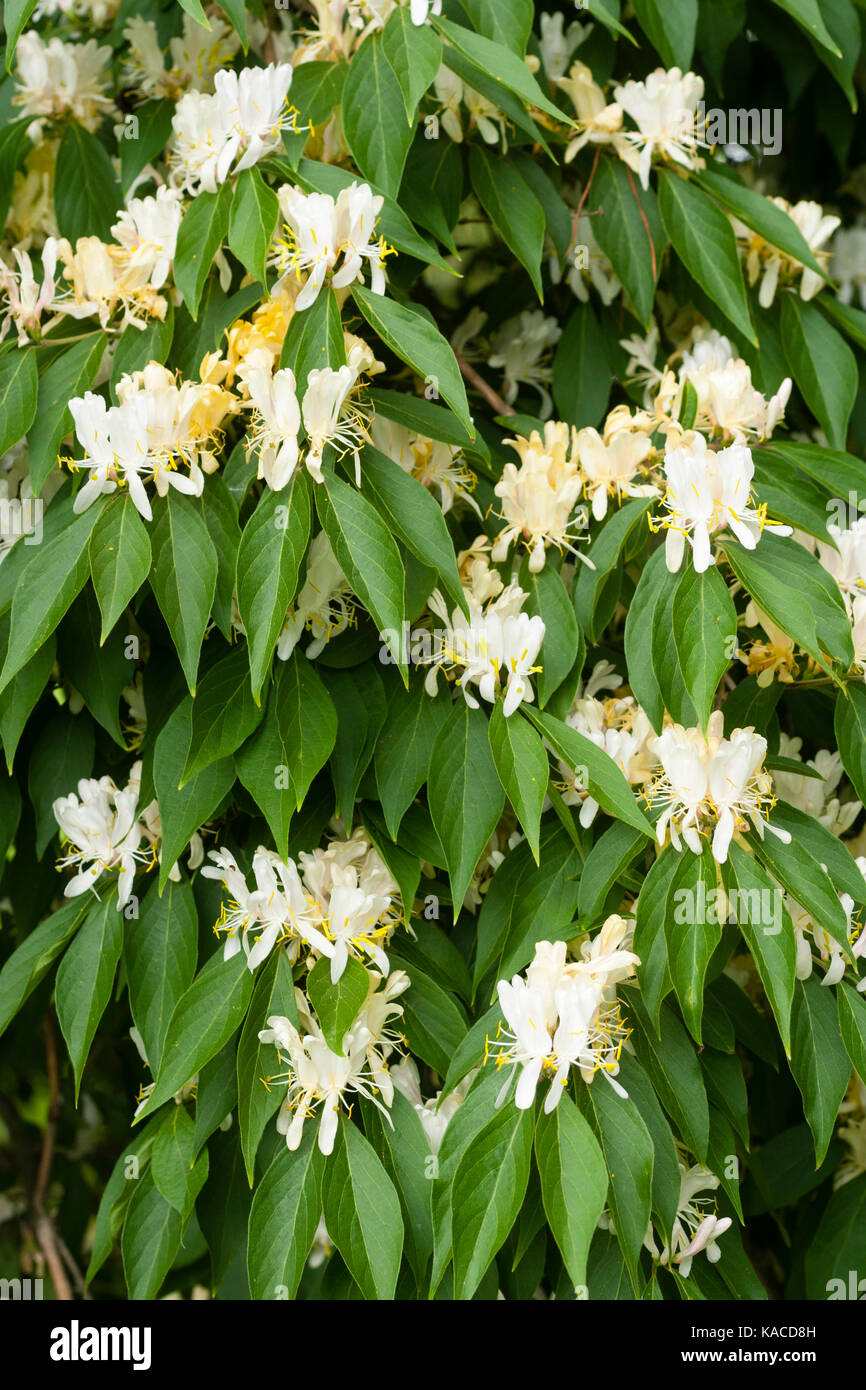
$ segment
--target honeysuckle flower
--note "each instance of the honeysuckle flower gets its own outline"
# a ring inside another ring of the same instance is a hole
[[[467,85],[449,68],[443,64],[437,72],[433,85],[434,94],[439,103],[438,114],[446,134],[458,144],[463,141],[463,126],[460,105],[465,105],[469,114],[469,126],[477,129],[485,143],[492,145],[505,141],[505,128],[503,115],[495,105],[477,91]]]
[[[846,1156],[834,1175],[834,1189],[840,1188],[866,1171],[866,1084],[855,1073],[839,1109],[839,1116],[846,1122],[837,1129],[837,1136],[846,1146]]]
[[[503,710],[506,717],[511,715],[522,701],[533,702],[534,693],[530,678],[539,668],[534,665],[544,637],[545,624],[539,615],[530,616],[520,611],[528,595],[516,585],[510,585],[484,608],[467,593],[470,619],[457,607],[450,616],[444,597],[437,589],[428,602],[431,613],[443,620],[444,628],[433,634],[438,640],[430,659],[433,665],[425,680],[425,689],[429,695],[436,695],[438,670],[457,674],[456,682],[470,708],[479,708],[478,702],[467,688],[474,682],[482,699],[493,704],[499,689],[504,693]]]
[[[519,453],[520,466],[507,462],[493,491],[503,503],[502,516],[506,524],[495,540],[491,554],[494,561],[504,560],[512,543],[522,537],[530,552],[529,569],[538,573],[545,565],[545,548],[550,544],[578,555],[573,543],[587,523],[585,512],[572,516],[583,484],[575,456],[576,432],[563,422],[547,421],[543,437],[535,430],[529,438],[519,437],[503,441]]]
[[[45,41],[36,30],[28,30],[20,36],[16,49],[16,85],[13,101],[24,116],[55,119],[69,115],[79,124],[92,131],[97,129],[105,114],[113,108],[113,101],[105,94],[103,72],[112,55],[112,50],[93,39],[81,44],[65,43],[56,37]],[[41,128],[38,119],[31,128],[32,137],[39,139]]]
[[[670,1247],[666,1246],[659,1254],[650,1225],[644,1245],[661,1265],[676,1264],[682,1277],[687,1278],[695,1255],[704,1249],[710,1263],[716,1263],[722,1256],[716,1240],[733,1224],[730,1218],[719,1218],[715,1212],[707,1210],[709,1200],[698,1195],[703,1192],[714,1192],[719,1186],[719,1179],[699,1163],[688,1167],[680,1160],[680,1193],[676,1217],[673,1224]]]
[[[254,414],[249,443],[258,449],[258,477],[263,479],[272,490],[279,491],[286,487],[293,475],[299,458],[298,434],[301,424],[301,412],[297,397],[295,374],[290,368],[281,368],[272,374],[273,354],[265,348],[256,348],[249,352],[239,368],[239,375],[247,389]]]
[[[834,235],[830,249],[832,257],[832,273],[838,287],[837,294],[840,301],[845,304],[851,304],[856,298],[861,309],[866,311],[866,225],[859,224],[846,228],[840,228]]]
[[[336,841],[325,851],[320,850],[298,856],[305,889],[317,920],[331,943],[331,978],[335,983],[342,977],[350,952],[357,957],[367,956],[384,976],[390,968],[382,945],[388,941],[400,916],[392,905],[399,891],[396,884],[376,852],[362,834],[357,834],[346,841]]]
[[[595,81],[590,68],[578,60],[572,64],[567,77],[559,77],[556,84],[567,93],[577,113],[579,134],[572,139],[566,149],[565,162],[571,162],[587,143],[600,144],[624,144],[622,133],[623,109],[617,102],[609,103],[602,89]]]
[[[441,1090],[425,1101],[422,1096],[417,1065],[412,1057],[406,1055],[390,1074],[394,1089],[404,1096],[412,1105],[421,1122],[431,1155],[438,1155],[444,1135],[450,1121],[462,1104],[469,1089],[478,1074],[477,1068],[473,1068],[443,1100]]]
[[[793,924],[796,948],[796,977],[801,980],[810,978],[813,972],[812,944],[816,949],[825,968],[821,984],[829,987],[838,984],[843,977],[850,960],[862,954],[866,944],[860,924],[854,922],[854,900],[847,894],[840,894],[839,899],[847,921],[850,946],[848,950],[815,921],[811,915],[790,893],[782,891],[782,900]],[[855,861],[862,874],[866,864],[866,859],[861,858]]]
[[[645,713],[631,696],[601,700],[584,693],[576,698],[566,718],[566,723],[601,749],[616,763],[630,785],[637,787],[645,786],[651,779],[658,765],[652,746],[655,734]],[[580,806],[579,820],[584,829],[593,823],[600,807],[569,766],[560,759],[559,768],[562,779],[560,785],[566,804]]]
[[[628,81],[614,90],[615,101],[634,121],[638,131],[625,130],[623,142],[617,146],[621,158],[637,172],[644,190],[649,187],[649,175],[653,156],[657,155],[690,170],[704,167],[698,148],[706,143],[697,132],[696,112],[704,91],[703,79],[692,72],[683,73],[677,66],[667,71],[660,67],[642,81]]]
[[[410,0],[410,15],[413,25],[420,26],[426,23],[430,15],[442,15],[442,0]]]
[[[383,203],[382,195],[374,195],[368,184],[354,182],[341,190],[336,200],[329,195],[315,192],[306,194],[294,186],[284,185],[277,191],[283,228],[275,240],[270,259],[281,274],[271,293],[278,293],[289,277],[295,275],[300,285],[302,271],[309,272],[295,301],[295,308],[299,313],[314,303],[329,273],[333,287],[342,288],[363,278],[363,261],[370,265],[372,293],[383,294],[385,290],[384,257],[388,249],[381,239],[375,243],[371,240]],[[342,256],[342,265],[335,269]]]
[[[76,319],[96,317],[105,329],[118,309],[124,310],[120,328],[132,324],[141,329],[145,328],[147,317],[165,318],[167,302],[141,274],[128,248],[101,242],[97,237],[78,238],[74,251],[67,239],[60,239],[56,245],[57,257],[63,268],[62,273],[65,284],[60,285],[51,306],[55,311]]]
[[[746,549],[755,548],[765,527],[782,535],[792,535],[792,527],[767,522],[764,508],[756,509],[749,503],[754,467],[750,449],[742,445],[732,445],[718,451],[709,450],[703,436],[695,435],[686,447],[667,451],[664,460],[666,488],[663,504],[668,514],[657,523],[667,529],[666,558],[668,571],[676,573],[680,568],[687,538],[692,548],[694,568],[700,574],[714,563],[710,537],[727,526]]]
[[[594,27],[590,24],[585,25],[576,20],[571,22],[566,29],[563,13],[558,12],[553,14],[542,12],[539,16],[540,32],[539,49],[545,74],[551,83],[559,82],[565,72],[572,54],[589,37]]]
[[[835,836],[841,836],[849,830],[862,808],[862,803],[855,798],[841,802],[836,793],[844,772],[840,752],[823,749],[805,762],[805,766],[820,773],[820,779],[783,770],[774,770],[773,777],[778,797],[816,819]],[[779,756],[791,760],[802,761],[802,739],[798,737],[791,738],[782,731],[780,735]]]
[[[692,336],[691,347],[683,351],[678,378],[680,383],[690,382],[694,386],[698,399],[696,427],[711,433],[715,431],[737,443],[745,443],[749,435],[760,439],[769,438],[783,417],[792,386],[791,378],[785,378],[769,402],[753,385],[749,365],[737,356],[730,340],[713,330],[697,329]],[[680,404],[679,395],[670,402],[672,413],[678,413]]]
[[[767,750],[767,741],[750,727],[733,730],[729,738],[724,737],[722,710],[715,710],[710,716],[706,736],[699,727],[689,729],[671,722],[650,745],[662,768],[646,796],[651,805],[658,801],[664,808],[655,828],[659,845],[663,845],[668,831],[675,850],[681,851],[680,835],[692,853],[701,854],[701,837],[711,838],[712,854],[718,863],[725,863],[733,834],[747,832],[750,823],[762,840],[768,830],[784,843],[790,843],[790,833],[768,822],[768,813],[774,803],[772,778],[763,765]]]
[[[188,14],[184,13],[182,32],[169,40],[167,67],[154,21],[136,15],[130,16],[122,34],[127,45],[124,82],[143,97],[151,99],[167,98],[176,99],[186,91],[212,91],[216,74],[223,68],[228,68],[240,48],[240,39],[231,25],[216,14],[210,14],[210,29],[206,29]]]
[[[514,404],[521,385],[533,386],[541,396],[540,419],[546,419],[552,411],[552,401],[547,388],[552,376],[551,350],[559,340],[562,331],[556,319],[546,315],[540,310],[524,310],[516,317],[505,322],[495,334],[492,341],[493,350],[487,361],[490,367],[504,370],[504,394],[508,404]]]
[[[773,302],[780,277],[789,283],[800,276],[799,294],[802,299],[808,301],[818,293],[825,281],[819,274],[783,252],[737,220],[732,218],[737,238],[745,252],[745,269],[750,285],[754,285],[760,277],[759,304],[767,309]],[[802,234],[815,258],[822,267],[826,267],[830,255],[822,248],[842,222],[839,217],[825,214],[820,204],[804,199],[793,205],[779,196],[769,200],[789,215]]]
[[[584,487],[595,519],[602,520],[607,514],[609,498],[615,497],[619,505],[624,497],[645,497],[657,495],[658,490],[653,483],[637,481],[641,467],[653,449],[651,438],[632,420],[627,407],[619,408],[608,416],[602,437],[593,427],[585,427],[576,433],[576,450]]]
[[[828,523],[827,531],[834,544],[817,541],[817,554],[822,566],[835,580],[850,613],[852,602],[856,596],[866,594],[866,515],[856,518],[850,527],[842,530],[836,523]]]
[[[29,254],[14,247],[13,251],[18,267],[17,275],[0,260],[0,292],[6,296],[9,305],[0,326],[0,342],[5,336],[12,321],[18,331],[18,344],[22,347],[27,346],[31,336],[42,332],[42,315],[54,302],[58,243],[54,237],[46,239],[42,252],[42,285],[37,284]]]
[[[360,486],[360,459],[358,449],[363,439],[367,438],[366,415],[350,397],[358,382],[360,371],[357,363],[351,361],[337,369],[329,368],[313,369],[308,374],[302,405],[303,424],[310,438],[304,464],[317,484],[324,480],[321,468],[324,450],[329,445],[339,448],[342,453],[353,451],[356,470],[356,483]]]
[[[578,218],[573,238],[573,254],[566,259],[565,280],[575,296],[582,304],[590,301],[589,284],[593,286],[606,307],[622,292],[622,285],[609,258],[601,249],[594,235],[591,216],[582,212]],[[552,283],[558,284],[563,276],[558,256],[552,255],[549,261],[549,270]]]
[[[230,851],[223,849],[208,852],[213,864],[202,867],[201,876],[221,881],[231,896],[228,909],[224,903],[215,931],[225,933],[224,959],[229,959],[244,950],[249,970],[253,972],[279,942],[285,943],[291,960],[297,960],[301,941],[325,957],[333,954],[333,948],[329,940],[315,925],[317,918],[309,903],[293,860],[287,863],[260,845],[253,856],[252,865],[255,888],[249,891],[246,879]]]
[[[126,250],[124,277],[131,286],[149,284],[155,289],[160,289],[167,279],[174,258],[177,238],[183,211],[180,195],[177,191],[164,186],[158,189],[156,195],[130,201],[111,230],[113,238]]]
[[[388,419],[378,412],[370,423],[370,438],[374,446],[389,457],[429,489],[437,491],[443,512],[447,513],[458,499],[465,501],[480,516],[480,511],[470,492],[477,480],[469,468],[459,447],[430,439]]]
[[[306,654],[311,660],[318,656],[328,642],[348,628],[354,620],[354,601],[348,581],[335,557],[325,532],[319,532],[312,541],[308,555],[305,581],[298,596],[289,609],[284,627],[277,641],[277,655],[280,660],[288,659],[306,629],[313,639],[306,649]]]
[[[752,601],[747,608],[744,620],[748,626],[760,624],[766,635],[766,641],[756,640],[744,651],[738,649],[736,656],[747,664],[748,674],[756,676],[758,685],[763,688],[772,684],[774,678],[786,683],[792,683],[797,671],[797,644]]]
[[[497,992],[506,1026],[495,1040],[488,1040],[488,1055],[495,1056],[497,1066],[512,1065],[521,1067],[514,1102],[520,1110],[532,1106],[536,1089],[543,1075],[551,1077],[551,1084],[544,1103],[545,1114],[557,1107],[572,1067],[577,1067],[583,1080],[589,1085],[600,1070],[619,1096],[627,1094],[616,1080],[622,1045],[628,1035],[617,1004],[604,993],[613,986],[614,978],[626,978],[640,962],[631,952],[608,953],[605,963],[600,953],[577,962],[567,963],[565,942],[540,942],[525,975],[498,981]],[[510,1075],[496,1101],[497,1107],[503,1103],[512,1081]]]
[[[292,76],[292,67],[288,64],[270,65],[265,68],[245,68],[239,73],[224,69],[215,73],[215,93],[187,92],[181,97],[172,120],[174,134],[173,175],[174,181],[194,196],[203,191],[215,192],[230,174],[243,171],[280,146],[281,130],[287,122],[286,99]]]
[[[390,1124],[389,1108],[393,1099],[393,1088],[386,1064],[395,1047],[397,1036],[387,1025],[404,1010],[393,1001],[410,986],[409,977],[403,972],[395,972],[390,978],[371,973],[367,999],[342,1040],[342,1056],[332,1051],[323,1037],[320,1026],[304,993],[296,988],[295,999],[302,1032],[284,1016],[269,1016],[266,1029],[259,1032],[259,1041],[277,1046],[280,1061],[288,1061],[288,1072],[266,1078],[268,1082],[287,1084],[286,1098],[279,1111],[276,1129],[285,1136],[288,1149],[295,1150],[302,1140],[304,1122],[318,1105],[322,1107],[317,1137],[319,1149],[325,1157],[333,1151],[339,1111],[351,1093],[359,1093],[378,1107]]]
[[[58,861],[58,868],[77,866],[77,873],[65,884],[64,897],[75,897],[95,886],[104,873],[118,869],[118,911],[129,902],[136,868],[139,863],[154,862],[151,849],[139,849],[145,833],[137,817],[141,770],[140,761],[131,768],[128,786],[121,790],[110,777],[79,780],[77,792],[56,799],[51,806],[66,853]]]

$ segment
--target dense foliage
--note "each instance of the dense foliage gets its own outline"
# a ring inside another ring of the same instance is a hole
[[[0,1277],[44,1277],[47,1297],[370,1299],[848,1299],[866,1288],[866,631],[866,141],[857,120],[863,6],[851,0],[597,0],[540,10],[529,0],[232,0],[7,0],[0,106],[0,913]]]

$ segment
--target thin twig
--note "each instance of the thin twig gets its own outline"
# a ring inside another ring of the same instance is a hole
[[[44,1020],[46,1051],[46,1063],[50,1093],[50,1101],[36,1181],[31,1202],[36,1238],[45,1259],[58,1301],[73,1301],[72,1291],[58,1247],[53,1221],[45,1209],[44,1203],[50,1177],[57,1123],[61,1104],[56,1047],[50,1013],[46,1013]]]
[[[479,392],[498,415],[513,415],[517,413],[480,375],[460,354],[456,353],[456,359],[461,373],[466,380]]]
[[[601,153],[601,145],[597,145],[595,154],[589,177],[581,195],[573,220],[571,239],[566,254],[570,252],[576,238],[579,219],[592,184]]]

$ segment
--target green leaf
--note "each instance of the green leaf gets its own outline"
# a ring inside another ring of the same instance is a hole
[[[300,128],[309,123],[316,127],[324,125],[335,108],[339,105],[348,67],[346,63],[339,61],[308,61],[293,69],[291,89],[291,101],[300,113]]]
[[[455,704],[434,745],[428,781],[428,800],[431,816],[445,854],[451,886],[455,918],[459,913],[476,865],[502,813],[505,800],[489,745],[486,718],[480,710],[473,710],[461,699]]]
[[[789,916],[783,908],[780,924],[773,921],[769,926],[763,920],[759,905],[765,893],[775,894],[778,890],[753,858],[735,842],[730,845],[728,864],[723,871],[726,892],[733,883],[739,890],[738,924],[749,947],[775,1017],[786,1054],[790,1056],[790,1018],[796,972],[796,950],[793,927]]]
[[[451,1222],[453,1233],[454,1297],[459,1300],[471,1299],[491,1262],[511,1229],[522,1205],[529,1178],[533,1133],[532,1110],[519,1110],[510,1099],[484,1126],[467,1147],[456,1167],[451,1192]]]
[[[35,352],[31,350],[12,349],[0,359],[0,454],[4,453],[29,432],[35,416],[37,405],[38,377]]]
[[[208,1153],[206,1148],[197,1160],[195,1144],[195,1124],[183,1106],[174,1106],[167,1114],[155,1138],[151,1159],[151,1172],[158,1191],[181,1216],[186,1221],[191,1214],[196,1198],[208,1175]]]
[[[4,23],[6,34],[5,65],[7,74],[12,71],[12,62],[17,42],[28,23],[36,6],[37,0],[6,0],[4,7]]]
[[[187,203],[178,233],[173,268],[174,281],[192,318],[197,319],[205,281],[228,234],[232,199],[232,185],[226,181],[216,193],[203,192]]]
[[[59,1023],[72,1061],[75,1081],[75,1101],[77,1106],[82,1074],[96,1029],[111,996],[112,987],[123,944],[123,919],[118,907],[116,893],[111,890],[102,900],[95,903],[60,964],[55,987],[55,1002]]]
[[[812,253],[806,240],[792,217],[768,198],[745,185],[736,174],[722,172],[724,165],[692,173],[691,179],[711,195],[742,222],[787,255],[828,280],[827,273]]]
[[[824,1209],[817,1230],[812,1236],[805,1250],[806,1297],[817,1301],[854,1298],[862,1302],[864,1286],[862,1271],[866,1265],[866,1173],[860,1175],[836,1189]]]
[[[628,1268],[635,1290],[639,1289],[638,1260],[649,1223],[652,1199],[653,1151],[652,1139],[637,1107],[631,1099],[618,1096],[603,1077],[597,1077],[590,1087],[580,1081],[579,1104],[593,1115],[606,1166],[611,1175],[609,1201],[617,1238]]]
[[[639,1034],[632,1037],[638,1059],[652,1082],[656,1095],[676,1125],[686,1145],[702,1162],[706,1160],[709,1137],[709,1112],[704,1082],[697,1056],[688,1034],[671,1008],[664,1004],[660,1011],[660,1027],[657,1032],[652,1026],[643,1001],[637,991],[628,991],[627,1008],[629,1016],[638,1025]]]
[[[336,737],[330,759],[330,768],[336,796],[337,813],[348,823],[352,821],[354,804],[360,782],[372,759],[376,741],[387,714],[387,702],[381,677],[376,666],[369,662],[363,665],[343,670],[323,670],[325,683],[336,710]]]
[[[411,979],[411,988],[400,998],[403,1009],[402,1026],[413,1054],[444,1076],[451,1058],[466,1037],[467,1027],[462,1013],[452,996],[443,989],[412,961],[405,960],[388,950],[392,968],[404,969]]]
[[[152,562],[150,581],[156,600],[168,627],[191,694],[195,695],[200,652],[215,593],[218,565],[216,552],[205,523],[193,500],[170,488],[158,510],[151,534]]]
[[[334,1150],[325,1167],[322,1191],[325,1221],[329,1234],[366,1300],[389,1301],[394,1297],[403,1246],[404,1230],[399,1201],[395,1188],[374,1149],[353,1124],[341,1115]]]
[[[214,762],[229,757],[254,730],[262,719],[262,709],[253,701],[247,657],[243,649],[239,648],[209,669],[203,679],[198,694],[192,702],[191,737],[186,760],[178,783],[180,789]]]
[[[670,1125],[661,1107],[650,1079],[633,1056],[624,1051],[620,1058],[618,1078],[637,1108],[652,1139],[654,1153],[652,1179],[652,1205],[661,1225],[665,1237],[668,1241],[680,1204],[681,1182],[678,1155]]]
[[[92,386],[101,362],[107,339],[106,333],[94,332],[65,350],[40,374],[37,402],[37,412],[28,435],[28,462],[34,493],[39,494],[45,481],[59,465],[59,451],[63,440],[73,429],[73,421],[68,406],[69,400],[84,393]]]
[[[818,0],[772,0],[775,4],[785,11],[814,39],[831,53],[841,58],[842,54],[826,27],[822,19]]]
[[[717,899],[709,896],[717,892],[716,862],[706,843],[700,856],[683,852],[681,865],[671,885],[675,907],[673,914],[666,915],[665,928],[670,976],[686,1024],[698,1044],[702,1045],[701,1025],[705,979],[708,965],[723,933],[718,912],[710,909]]]
[[[175,109],[175,102],[168,98],[157,101],[148,101],[137,107],[135,113],[138,124],[136,138],[129,138],[125,132],[119,141],[120,150],[121,182],[124,197],[128,197],[132,184],[148,164],[157,161],[172,138],[172,119]]]
[[[866,799],[866,691],[860,683],[852,682],[844,686],[836,700],[834,719],[835,739],[845,771],[850,779],[859,799]]]
[[[592,185],[592,205],[589,210],[603,209],[603,214],[594,219],[592,226],[598,245],[611,262],[618,278],[628,293],[640,322],[646,327],[651,317],[657,278],[665,243],[656,196],[651,189],[643,190],[619,159],[601,158]]]
[[[186,879],[169,883],[160,898],[158,883],[153,883],[143,900],[139,917],[125,921],[123,953],[133,1021],[141,1036],[152,1075],[156,1076],[161,1060],[165,1035],[173,1010],[195,975],[198,944],[198,917],[191,888]]]
[[[157,1132],[161,1126],[163,1115],[155,1118],[143,1130],[139,1131],[117,1160],[101,1196],[94,1226],[90,1258],[84,1282],[89,1284],[110,1255],[114,1241],[120,1229],[138,1183],[129,1179],[130,1170],[142,1172],[147,1161]],[[134,1166],[128,1161],[135,1159]]]
[[[859,378],[856,358],[851,348],[837,331],[812,304],[805,302],[797,295],[790,293],[782,297],[781,322],[784,349],[791,373],[809,408],[819,421],[832,448],[844,450],[848,423],[857,394]]]
[[[737,613],[726,584],[717,567],[711,566],[700,574],[690,565],[683,568],[674,596],[672,612],[674,638],[680,667],[688,692],[697,712],[702,728],[706,730],[718,686],[731,661],[737,638]]]
[[[254,977],[247,967],[247,957],[241,950],[228,960],[223,960],[221,951],[212,956],[180,998],[172,1014],[166,1034],[161,1064],[155,1080],[154,1088],[138,1118],[155,1110],[178,1091],[215,1056],[236,1031],[248,1008],[253,989]]]
[[[400,649],[403,615],[404,568],[399,552],[389,529],[373,506],[353,487],[334,475],[329,475],[315,493],[317,512],[336,558],[351,586],[369,612],[405,677],[406,663]]]
[[[79,897],[67,902],[30,932],[4,963],[0,976],[0,1035],[5,1031],[9,1023],[72,939],[87,915],[91,904],[89,897]]]
[[[866,906],[866,882],[854,863],[847,845],[841,841],[816,819],[784,801],[776,801],[773,811],[773,824],[790,832],[794,845],[803,847],[820,865],[824,865],[838,892],[847,892],[860,906]]]
[[[653,552],[643,569],[627,613],[624,634],[624,646],[629,684],[635,697],[646,713],[656,732],[661,733],[665,711],[665,698],[660,686],[659,675],[653,661],[653,637],[660,627],[660,614],[672,596],[678,580],[667,571],[663,546]]]
[[[521,57],[510,51],[500,43],[479,34],[475,34],[445,18],[433,19],[435,27],[451,45],[489,76],[494,84],[515,93],[530,107],[538,107],[558,121],[568,121],[568,117],[546,97]],[[446,48],[445,63],[450,63],[450,55]]]
[[[391,1124],[370,1101],[362,1098],[361,1103],[365,1132],[393,1183],[400,1201],[405,1233],[405,1254],[419,1284],[423,1283],[433,1246],[430,1180],[431,1159],[436,1160],[429,1152],[430,1145],[414,1106],[398,1091],[394,1094],[390,1110]]]
[[[540,654],[541,670],[537,675],[537,689],[540,708],[544,708],[548,701],[575,666],[581,651],[582,638],[572,604],[560,573],[549,562],[537,574],[530,571],[527,557],[521,564],[518,583],[528,596],[523,610],[530,615],[539,615],[545,624],[545,635]]]
[[[850,622],[836,583],[813,555],[795,541],[764,533],[756,550],[748,551],[732,540],[725,540],[725,555],[735,574],[759,607],[800,646],[827,670],[829,659],[837,661],[847,670],[853,661]]]
[[[53,811],[54,801],[91,774],[93,767],[94,746],[93,727],[86,715],[73,719],[65,712],[57,711],[42,729],[30,758],[28,769],[28,793],[36,818],[36,854],[39,859],[59,829]]]
[[[99,509],[91,508],[74,519],[54,540],[45,540],[27,566],[28,582],[17,587],[12,605],[10,636],[0,680],[0,690],[5,689],[11,680],[46,642],[86,582],[89,574],[88,543]]]
[[[816,1167],[823,1161],[836,1125],[839,1108],[851,1077],[851,1064],[840,1035],[839,1019],[832,992],[811,976],[796,982],[792,1011],[790,1068],[803,1098],[805,1114],[815,1145]]]
[[[841,981],[836,989],[837,1004],[840,1028],[846,1050],[857,1074],[862,1078],[866,1070],[866,999],[849,985],[845,981]]]
[[[281,1083],[269,1084],[272,1069],[277,1063],[273,1045],[260,1043],[258,1034],[272,1015],[286,1017],[297,1026],[297,1012],[291,966],[286,951],[277,948],[271,954],[257,978],[249,1012],[243,1026],[237,1052],[238,1100],[238,1121],[241,1145],[249,1187],[253,1186],[256,1153],[267,1122],[284,1100],[285,1090]]]
[[[539,860],[540,821],[546,795],[549,772],[548,756],[541,739],[526,721],[505,717],[501,701],[494,705],[488,726],[489,742],[499,779],[531,847],[535,860]]]
[[[591,923],[601,916],[609,893],[637,856],[646,849],[645,836],[633,827],[617,821],[601,834],[594,844],[583,867],[580,878],[578,909],[580,919]]]
[[[665,230],[678,256],[698,284],[734,325],[750,341],[758,345],[750,315],[734,231],[728,218],[697,185],[667,170],[659,170],[659,209]]]
[[[109,154],[96,136],[73,121],[66,125],[57,155],[54,182],[54,208],[60,235],[68,239],[74,248],[79,237],[96,236],[103,242],[112,242],[111,229],[121,202],[121,195]]]
[[[450,711],[450,702],[444,697],[431,698],[426,692],[421,679],[414,679],[406,689],[398,688],[388,707],[387,719],[376,744],[374,759],[377,789],[389,834],[396,839],[403,816],[428,777],[434,745]]]
[[[771,833],[767,833],[762,840],[753,842],[756,856],[811,917],[847,950],[848,946],[848,922],[830,875],[797,836],[787,845]],[[771,824],[778,824],[774,811]]]
[[[653,503],[651,499],[632,499],[611,514],[596,532],[589,548],[581,552],[594,568],[579,563],[573,589],[575,610],[579,624],[591,640],[597,641],[612,616],[617,597],[618,589],[610,596],[609,580],[614,577],[618,585],[622,567],[622,553],[637,528],[641,527]]]
[[[149,535],[128,492],[111,499],[99,513],[88,542],[89,565],[94,589],[102,617],[101,646],[121,615],[147,579],[151,563],[151,547]]]
[[[177,788],[178,769],[184,766],[191,735],[192,701],[187,696],[174,710],[157,737],[153,762],[153,781],[160,812],[162,835],[159,885],[162,890],[174,865],[190,839],[217,809],[234,782],[234,768],[230,757],[213,763],[185,784],[182,792]]]
[[[555,754],[565,762],[572,771],[579,772],[580,780],[604,811],[649,836],[653,836],[652,826],[640,809],[629,785],[616,763],[592,742],[565,723],[546,713],[539,712],[524,704],[520,709],[550,744]]]
[[[551,1114],[540,1113],[536,1121],[534,1143],[545,1213],[573,1285],[585,1284],[588,1251],[599,1218],[604,1208],[608,1189],[608,1175],[604,1156],[589,1126],[565,1092]]]
[[[375,295],[357,284],[352,286],[351,293],[363,317],[388,347],[439,392],[474,439],[474,431],[462,378],[451,346],[430,320],[416,309],[396,302],[384,296]]]
[[[257,1300],[266,1300],[281,1296],[291,1299],[295,1297],[314,1240],[322,1209],[322,1184],[325,1162],[317,1147],[314,1125],[309,1124],[297,1150],[289,1151],[283,1144],[255,1190],[249,1220],[247,1263],[251,1297]]]
[[[254,278],[266,286],[266,260],[279,213],[278,197],[265,182],[256,168],[242,170],[237,180],[228,227],[228,244],[231,251]]]
[[[698,0],[634,0],[635,15],[640,26],[662,59],[666,68],[678,67],[683,71],[687,71],[691,65],[698,18]]]
[[[130,1301],[148,1301],[154,1299],[175,1259],[180,1246],[183,1224],[182,1216],[165,1199],[155,1185],[152,1174],[149,1169],[137,1183],[126,1215],[121,1242],[124,1271]]]
[[[494,157],[482,143],[470,146],[470,175],[473,188],[484,210],[508,248],[527,270],[539,299],[543,301],[541,274],[541,258],[546,226],[544,211],[530,187],[514,165],[500,157]]]
[[[361,174],[377,184],[390,195],[396,196],[414,131],[412,125],[407,123],[401,86],[387,56],[382,34],[372,34],[359,46],[349,66],[342,96],[343,130],[348,147]]]
[[[326,1041],[332,1051],[343,1057],[344,1035],[353,1023],[365,1001],[370,987],[370,979],[365,967],[351,955],[338,981],[331,980],[331,959],[322,956],[308,975],[306,988]]]
[[[289,749],[288,770],[294,790],[297,810],[301,809],[312,781],[331,755],[337,737],[338,723],[332,700],[311,663],[295,650],[279,672],[276,684],[276,715],[281,734]]]
[[[603,335],[591,304],[583,304],[574,309],[559,339],[553,363],[552,391],[559,418],[578,428],[593,427],[599,424],[606,410],[613,377]]]
[[[286,621],[289,606],[295,595],[300,567],[310,533],[311,511],[309,485],[305,472],[297,471],[286,494],[267,489],[243,530],[237,560],[237,588],[239,612],[246,631],[254,699],[258,700],[270,667],[277,641]]]
[[[369,445],[364,448],[361,456],[363,486],[392,530],[422,563],[434,566],[444,587],[452,600],[468,614],[465,597],[458,572],[454,546],[441,508],[429,490],[386,455]]]
[[[413,128],[419,102],[432,84],[442,63],[442,42],[429,25],[413,25],[408,9],[403,7],[394,9],[385,24],[382,36],[382,46],[385,58],[392,69],[401,90],[407,124]]]

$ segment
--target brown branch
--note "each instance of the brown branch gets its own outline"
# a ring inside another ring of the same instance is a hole
[[[601,145],[597,145],[595,154],[589,177],[581,195],[573,220],[571,239],[566,254],[570,252],[576,238],[579,219],[592,184],[601,153]]]
[[[61,1104],[56,1046],[50,1013],[46,1013],[44,1020],[46,1051],[46,1063],[50,1093],[50,1101],[36,1181],[31,1202],[36,1238],[46,1262],[58,1301],[73,1301],[73,1294],[62,1260],[52,1219],[45,1209],[44,1204],[50,1178],[57,1124]]]
[[[460,354],[456,353],[456,360],[461,373],[467,382],[477,390],[498,415],[513,415],[517,413],[480,375]]]
[[[655,247],[651,233],[645,213],[639,198],[632,173],[627,164],[626,171],[639,211],[649,242],[651,254],[652,273],[654,281],[657,279],[657,267]]]

